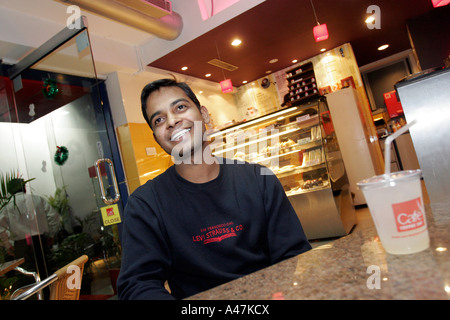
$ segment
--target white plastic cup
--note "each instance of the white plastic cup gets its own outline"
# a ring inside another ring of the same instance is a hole
[[[423,201],[422,191],[420,179],[421,177],[421,170],[408,170],[380,175],[358,182],[357,185],[362,191],[365,197],[379,237],[384,248],[389,254],[409,254],[418,252],[429,248],[429,237]]]

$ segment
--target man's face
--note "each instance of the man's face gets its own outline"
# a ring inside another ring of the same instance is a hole
[[[193,101],[189,98],[183,90],[177,87],[163,87],[149,95],[147,102],[147,106],[146,110],[155,139],[160,146],[169,154],[177,157],[187,156],[182,152],[188,150],[190,154],[203,150],[203,141],[196,141],[194,144],[194,136],[198,140],[203,138],[205,127],[204,122],[208,116],[206,108],[202,106],[200,111]],[[202,130],[194,135],[194,123],[197,122],[195,129]],[[172,154],[173,149],[178,154]],[[201,126],[197,125],[201,122]]]

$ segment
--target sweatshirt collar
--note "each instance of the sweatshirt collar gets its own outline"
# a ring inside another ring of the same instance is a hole
[[[175,168],[175,165],[173,165],[168,169],[170,176],[178,182],[180,186],[184,188],[184,189],[196,191],[197,190],[203,190],[212,188],[221,184],[222,183],[225,169],[224,161],[220,161],[223,159],[218,158],[219,162],[219,175],[214,179],[210,181],[203,183],[194,183],[189,181],[185,179],[180,175],[178,173]]]

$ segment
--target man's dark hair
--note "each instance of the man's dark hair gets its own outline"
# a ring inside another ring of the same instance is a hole
[[[196,96],[192,90],[187,84],[183,82],[179,82],[174,79],[159,79],[148,84],[144,87],[141,93],[141,107],[142,113],[148,125],[152,128],[151,124],[146,111],[147,104],[147,100],[151,93],[158,90],[163,87],[177,87],[183,90],[186,94],[195,104],[200,111],[201,106]]]

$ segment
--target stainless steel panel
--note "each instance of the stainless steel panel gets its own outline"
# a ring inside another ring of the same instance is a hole
[[[339,196],[334,197],[331,188],[326,188],[321,190],[313,191],[288,197],[297,214],[302,224],[305,234],[309,240],[335,237],[347,235],[356,223],[356,214],[351,199],[348,184],[342,190]]]
[[[407,122],[411,122],[415,119],[419,122],[410,128],[410,133],[420,166],[423,172],[423,176],[430,200],[431,204],[446,203],[450,203],[450,144],[449,140],[450,136],[450,68],[430,73],[424,76],[397,84],[396,86],[400,100],[402,104]]]

